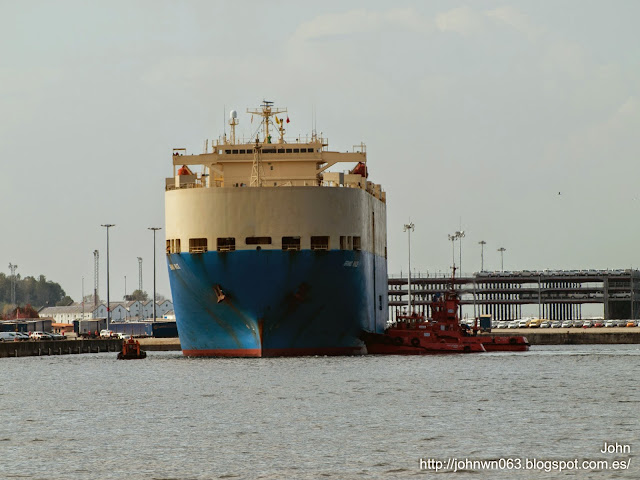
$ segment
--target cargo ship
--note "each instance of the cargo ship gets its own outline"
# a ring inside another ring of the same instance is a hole
[[[386,196],[380,185],[368,180],[366,146],[361,143],[348,152],[329,151],[327,139],[313,132],[310,136],[291,139],[284,136],[290,121],[287,108],[276,108],[272,102],[264,101],[258,109],[247,109],[254,132],[248,139],[236,139],[237,111],[231,111],[229,121],[230,133],[205,146],[203,154],[188,154],[182,147],[173,151],[173,176],[165,180],[166,254],[177,326],[183,354],[189,356],[219,356],[252,357],[315,355],[350,355],[367,353],[360,332],[384,332],[388,314],[386,211]],[[344,171],[329,171],[338,164],[350,164]]]

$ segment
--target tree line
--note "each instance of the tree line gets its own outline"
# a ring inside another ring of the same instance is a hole
[[[22,278],[20,275],[16,275],[15,300],[15,305],[11,304],[11,288],[12,278],[3,273],[0,273],[0,303],[3,314],[14,309],[16,305],[21,306],[30,305],[37,310],[45,306],[52,306],[69,305],[74,301],[69,297],[58,283],[47,280],[45,276],[41,275],[37,278],[30,276]]]

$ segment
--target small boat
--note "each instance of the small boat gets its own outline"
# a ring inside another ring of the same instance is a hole
[[[460,300],[458,295],[454,288],[453,276],[450,290],[442,294],[436,294],[431,303],[432,319],[426,319],[423,315],[413,312],[406,315],[399,315],[395,323],[390,326],[381,334],[368,332],[364,332],[362,337],[369,354],[412,355],[441,354],[450,353],[477,353],[495,351],[525,351],[529,349],[529,344],[525,336],[495,336],[480,334],[477,324],[473,327],[460,324],[458,315]]]
[[[140,348],[140,343],[132,338],[131,338],[123,342],[122,351],[118,353],[117,358],[121,360],[138,359],[142,359],[146,358],[146,352]]]

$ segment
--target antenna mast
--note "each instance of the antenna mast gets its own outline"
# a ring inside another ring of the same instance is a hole
[[[235,128],[238,124],[239,122],[237,116],[237,111],[235,110],[231,110],[230,114],[229,123],[231,132],[230,135],[230,141],[231,145],[236,143],[235,132]]]
[[[280,113],[287,113],[287,108],[274,108],[272,101],[263,100],[263,104],[261,105],[261,109],[255,109],[253,110],[247,109],[247,113],[254,115],[258,115],[262,118],[261,125],[263,129],[264,138],[262,143],[272,143],[270,134],[269,133],[269,126],[271,122],[271,118],[270,117]],[[284,132],[284,128],[281,124],[279,130],[280,130],[281,137],[280,138],[282,144],[283,142],[282,136]]]

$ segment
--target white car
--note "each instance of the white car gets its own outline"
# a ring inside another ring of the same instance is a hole
[[[566,320],[562,322],[561,327],[564,328],[569,328],[573,327],[573,322],[570,320]]]
[[[105,330],[101,330],[100,335],[101,338],[109,338],[116,337],[116,335],[112,330],[108,330],[104,329]]]
[[[508,327],[509,322],[505,321],[499,321],[496,328],[503,329]]]
[[[616,326],[616,322],[613,320],[606,320],[604,324],[605,327],[614,327]]]

